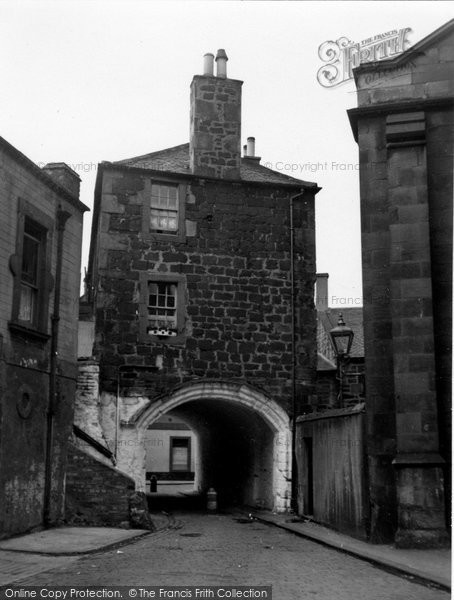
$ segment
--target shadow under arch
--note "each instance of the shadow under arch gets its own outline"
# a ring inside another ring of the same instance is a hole
[[[243,421],[262,437],[260,449],[255,451],[249,470],[251,471],[248,482],[243,484],[251,488],[245,496],[253,503],[253,488],[262,487],[261,496],[266,485],[269,499],[263,507],[283,512],[290,508],[291,485],[291,435],[290,418],[283,408],[262,392],[245,383],[233,383],[222,381],[206,381],[185,384],[175,389],[168,395],[152,402],[148,401],[146,405],[131,414],[127,422],[121,422],[120,435],[122,442],[120,446],[119,467],[127,470],[136,480],[137,489],[144,490],[145,449],[144,444],[144,434],[148,426],[163,415],[173,411],[186,411],[186,416],[191,417],[191,411],[198,407],[200,415],[206,413],[217,414],[228,423],[229,410],[234,412],[236,421],[231,420],[234,429],[238,429],[237,423]],[[267,471],[266,482],[260,473]],[[232,440],[236,433],[232,430]],[[210,444],[216,444],[216,440],[212,440]]]

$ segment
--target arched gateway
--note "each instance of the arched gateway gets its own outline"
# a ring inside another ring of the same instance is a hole
[[[200,467],[201,473],[199,479],[201,490],[214,485],[230,499],[279,511],[285,511],[290,507],[291,451],[291,433],[289,416],[277,403],[250,385],[215,381],[191,383],[174,390],[170,395],[152,403],[148,400],[119,425],[118,467],[127,472],[135,479],[138,490],[145,490],[145,432],[148,426],[161,416],[170,412],[183,417],[201,438]]]

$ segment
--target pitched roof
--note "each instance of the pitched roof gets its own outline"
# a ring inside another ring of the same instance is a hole
[[[335,371],[337,367],[335,363],[325,356],[320,352],[317,352],[317,371]]]
[[[351,307],[349,308],[336,309],[330,308],[323,311],[317,311],[317,315],[325,331],[329,335],[330,330],[337,326],[340,312],[342,313],[345,324],[353,330],[354,334],[350,356],[354,358],[360,358],[364,357],[364,342],[363,319],[363,311],[362,307]]]
[[[177,146],[135,157],[110,163],[116,166],[122,166],[154,170],[173,173],[184,174],[191,174],[189,159],[189,143],[185,143]],[[281,184],[306,185],[312,187],[316,187],[315,183],[302,180],[281,173],[260,165],[258,160],[253,160],[246,158],[242,158],[240,168],[240,179],[246,182],[257,182],[277,184]]]

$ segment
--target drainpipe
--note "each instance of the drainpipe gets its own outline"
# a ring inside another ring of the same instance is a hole
[[[66,222],[71,215],[67,212],[62,210],[60,205],[58,209],[56,217],[57,231],[57,250],[53,313],[51,319],[51,336],[50,359],[49,384],[49,392],[47,416],[46,452],[45,467],[43,521],[45,526],[50,526],[50,508],[52,479],[53,447],[53,424],[58,393],[57,378],[58,336],[59,330],[60,310],[61,282],[63,255],[63,245],[64,233]]]
[[[292,336],[291,340],[292,354],[292,433],[291,448],[292,462],[291,485],[291,508],[294,512],[297,506],[296,463],[296,458],[295,454],[296,446],[296,346],[295,323],[295,295],[294,272],[294,199],[298,196],[292,196],[290,199],[290,268],[291,290],[291,332]]]
[[[292,459],[291,482],[291,508],[296,514],[298,507],[298,476],[296,460],[296,419],[297,415],[296,372],[296,340],[295,325],[296,321],[295,314],[295,302],[296,296],[294,270],[294,200],[300,197],[304,191],[298,194],[290,197],[290,271],[291,293],[291,335],[292,370],[291,374],[292,380],[292,418],[291,451]]]

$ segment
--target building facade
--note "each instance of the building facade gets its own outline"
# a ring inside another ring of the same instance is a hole
[[[452,251],[454,46],[454,21],[450,21],[406,52],[391,60],[361,65],[355,71],[359,107],[348,112],[359,148],[365,339],[367,444],[371,522],[371,539],[378,542],[393,540],[400,546],[435,546],[447,542],[447,513],[445,503],[450,498],[451,382],[452,339]]]
[[[221,502],[242,502],[285,511],[291,505],[292,419],[310,403],[314,394],[316,363],[314,294],[315,270],[314,195],[320,190],[315,184],[291,178],[261,166],[255,154],[253,138],[248,139],[248,150],[241,157],[241,81],[227,78],[225,52],[217,52],[217,76],[212,75],[212,55],[205,56],[205,73],[194,77],[191,88],[190,143],[130,159],[99,165],[96,192],[86,298],[89,309],[84,321],[85,341],[93,324],[93,356],[99,363],[100,396],[95,402],[105,446],[115,447],[117,467],[133,475],[138,490],[145,488],[145,431],[164,414],[179,417],[197,433],[200,447],[198,473],[199,489],[216,488]],[[93,426],[81,417],[80,427],[89,429]]]
[[[0,137],[0,276],[1,284],[0,297],[0,537],[18,534],[38,526],[56,523],[63,518],[67,441],[72,429],[77,372],[77,333],[83,212],[88,209],[79,201],[79,176],[63,163],[51,163],[41,169],[6,141]]]

